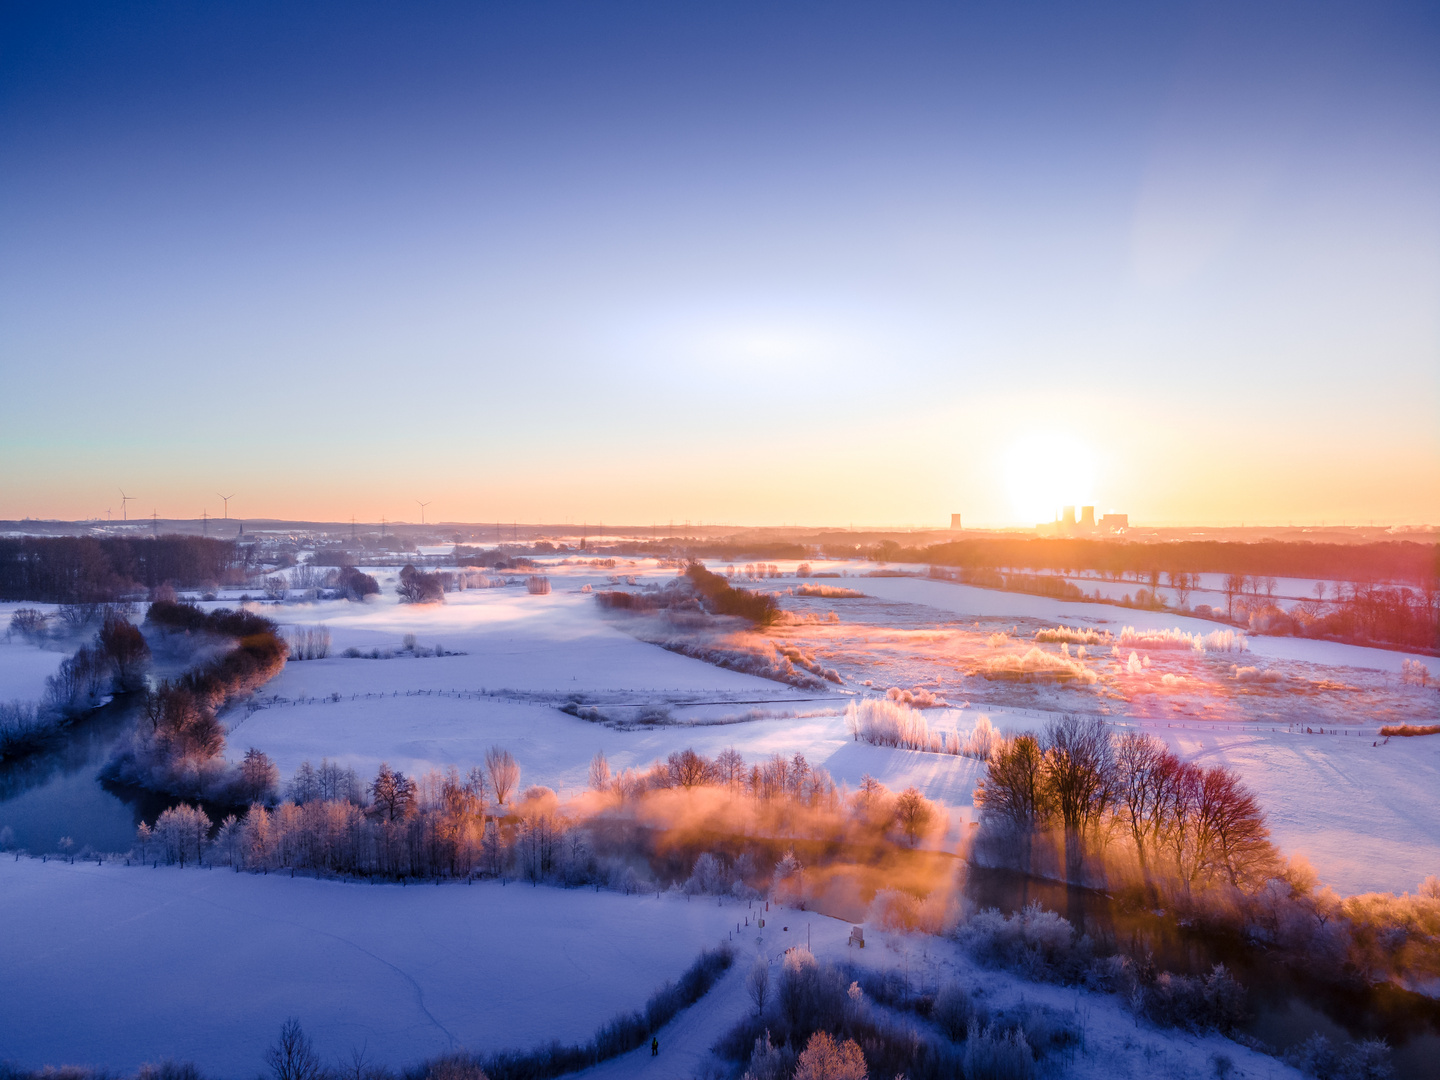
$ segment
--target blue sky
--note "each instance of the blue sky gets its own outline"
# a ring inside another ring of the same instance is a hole
[[[0,41],[0,516],[89,516],[115,509],[121,485],[166,517],[219,511],[216,489],[241,491],[231,510],[246,516],[413,518],[418,497],[441,519],[795,522],[1029,522],[1059,501],[1088,500],[1150,522],[1440,520],[1440,15],[1426,5],[265,4],[6,5]]]

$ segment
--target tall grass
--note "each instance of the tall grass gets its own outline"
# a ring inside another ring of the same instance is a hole
[[[1214,631],[1208,634],[1190,633],[1178,628],[1163,630],[1138,630],[1130,625],[1122,629],[1115,642],[1116,655],[1120,655],[1121,650],[1139,649],[1158,650],[1191,650],[1199,652],[1243,652],[1248,650],[1248,640],[1244,632],[1227,629]]]
[[[857,702],[852,700],[847,707],[846,718],[847,728],[856,738],[872,745],[970,757],[986,762],[1001,738],[987,716],[978,716],[975,727],[969,734],[931,732],[924,714],[902,701],[888,698],[867,698]]]
[[[1022,655],[1013,654],[989,658],[984,663],[980,673],[990,680],[1074,682],[1092,684],[1098,681],[1098,675],[1082,662],[1048,652],[1035,646]]]

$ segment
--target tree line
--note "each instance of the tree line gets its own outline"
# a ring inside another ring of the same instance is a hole
[[[1358,544],[1338,544],[1269,540],[1253,542],[1212,541],[1136,542],[1123,540],[1027,538],[1023,539],[981,538],[949,542],[920,549],[895,549],[891,561],[923,562],[949,566],[998,569],[1013,568],[1052,571],[1093,571],[1112,576],[1177,572],[1308,578],[1365,582],[1397,582],[1419,586],[1440,577],[1440,544],[1398,540]]]
[[[223,581],[229,571],[243,563],[249,549],[240,549],[234,542],[210,538],[171,535],[144,539],[105,537],[0,537],[0,600],[63,604],[110,602],[169,583],[184,589]]]

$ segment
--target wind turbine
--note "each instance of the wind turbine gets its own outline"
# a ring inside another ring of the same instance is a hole
[[[421,510],[421,524],[425,525],[424,512],[426,506],[430,505],[430,502],[422,502],[417,499],[416,501]]]
[[[131,497],[125,494],[122,489],[119,489],[122,496],[122,520],[128,521],[128,511],[127,507],[128,501],[134,501],[135,497]]]
[[[217,491],[217,497],[221,497],[224,504],[224,516],[225,520],[228,520],[228,499],[234,497],[234,493],[228,496],[219,494]]]

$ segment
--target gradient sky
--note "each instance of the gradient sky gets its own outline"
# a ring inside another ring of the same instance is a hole
[[[1120,4],[346,3],[45,3],[0,8],[0,517],[120,516],[118,487],[138,495],[131,511],[180,518],[222,511],[215,491],[236,491],[232,515],[415,520],[423,498],[429,519],[858,523],[1032,523],[1060,502],[1087,501],[1145,523],[1440,522],[1440,9],[1432,4]]]

